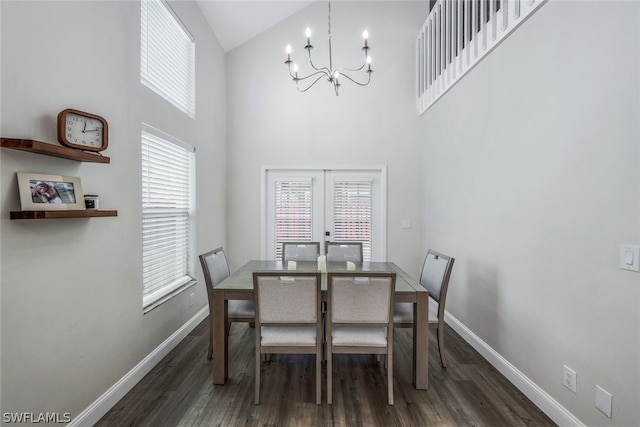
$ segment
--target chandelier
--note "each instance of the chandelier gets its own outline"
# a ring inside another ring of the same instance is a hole
[[[368,54],[370,48],[368,45],[368,31],[363,31],[364,45],[362,48],[364,55],[364,63],[358,68],[333,68],[331,36],[331,2],[328,0],[328,37],[329,63],[328,67],[317,67],[312,60],[311,51],[313,47],[310,40],[311,32],[310,28],[306,28],[306,44],[304,47],[308,54],[310,65],[315,71],[308,75],[300,77],[298,73],[299,66],[291,60],[291,54],[292,50],[290,45],[286,46],[287,59],[284,63],[288,66],[289,73],[296,85],[297,90],[301,92],[305,92],[313,86],[322,78],[326,78],[329,83],[333,84],[336,96],[339,96],[340,80],[345,78],[358,85],[363,86],[368,85],[371,79],[371,58]],[[367,67],[365,71],[367,77],[366,82],[359,82],[347,74],[347,72],[357,72],[362,70]]]

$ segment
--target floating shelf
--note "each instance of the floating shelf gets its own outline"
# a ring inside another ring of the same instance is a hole
[[[0,146],[12,149],[57,157],[83,162],[106,163],[110,163],[110,158],[102,155],[91,153],[70,148],[29,139],[0,138]]]
[[[112,217],[117,216],[117,210],[95,210],[92,209],[88,210],[60,210],[38,211],[10,211],[10,220],[23,219],[47,219],[70,218],[80,218],[103,217]]]

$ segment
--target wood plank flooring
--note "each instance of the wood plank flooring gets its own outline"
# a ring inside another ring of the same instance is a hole
[[[246,324],[232,324],[229,340],[229,379],[226,385],[212,385],[212,363],[206,359],[208,344],[208,318],[193,331],[99,421],[96,426],[299,426],[380,427],[403,426],[551,426],[556,425],[448,326],[445,337],[445,349],[448,367],[443,369],[439,363],[435,333],[430,333],[429,390],[415,390],[411,380],[411,363],[412,333],[410,329],[396,329],[394,344],[394,384],[395,406],[388,406],[386,402],[386,383],[384,366],[369,355],[334,355],[334,405],[326,405],[326,371],[323,375],[323,405],[315,405],[314,373],[315,365],[312,355],[275,355],[263,367],[261,405],[253,405],[254,379],[254,330]]]

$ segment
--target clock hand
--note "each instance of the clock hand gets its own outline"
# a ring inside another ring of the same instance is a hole
[[[85,133],[86,131],[86,124],[87,126],[86,122],[84,122],[84,126],[82,132]]]
[[[92,132],[98,132],[99,130],[97,127],[96,129],[88,130],[83,130],[83,133]]]

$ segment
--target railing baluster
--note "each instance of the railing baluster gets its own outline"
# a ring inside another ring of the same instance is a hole
[[[495,42],[497,35],[497,1],[499,0],[490,0],[490,18],[492,30],[491,40]]]
[[[509,22],[508,18],[509,4],[511,0],[501,0],[501,8],[503,21],[502,26],[502,31],[504,32],[508,27]]]
[[[463,58],[462,49],[462,40],[464,36],[464,30],[462,18],[462,14],[463,0],[456,0],[457,7],[456,11],[457,15],[457,24],[456,28],[457,38],[457,53],[456,57],[457,67],[458,72],[462,72],[462,62]]]

